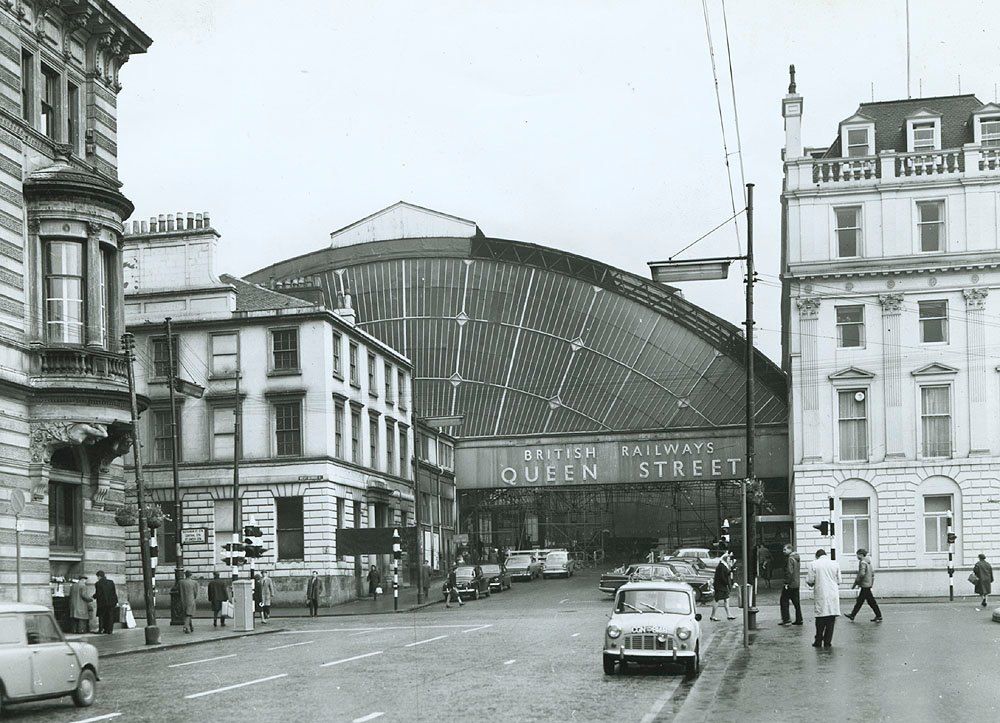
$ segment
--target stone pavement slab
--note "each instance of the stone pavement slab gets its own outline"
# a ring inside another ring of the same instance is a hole
[[[138,620],[136,628],[124,629],[117,627],[112,635],[98,634],[67,635],[67,640],[79,640],[95,646],[101,658],[105,658],[141,652],[150,652],[224,640],[279,632],[283,629],[276,625],[256,628],[253,632],[236,632],[231,624],[217,628],[200,620],[196,622],[194,632],[184,634],[182,626],[171,626],[168,618],[158,621],[161,638],[160,645],[145,645],[145,620]]]

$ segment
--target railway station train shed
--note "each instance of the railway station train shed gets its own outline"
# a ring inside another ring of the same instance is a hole
[[[487,237],[474,222],[401,202],[332,233],[330,247],[276,263],[247,277],[256,283],[296,295],[320,297],[331,309],[353,304],[357,325],[413,360],[414,417],[462,416],[461,424],[448,430],[457,438],[455,467],[461,529],[472,548],[554,546],[621,557],[647,551],[652,545],[703,545],[720,536],[722,522],[739,517],[739,481],[744,474],[745,341],[741,329],[686,301],[678,291],[594,260],[540,245]],[[755,508],[761,539],[775,545],[790,537],[786,380],[779,368],[759,352],[756,357],[757,470],[766,500]]]

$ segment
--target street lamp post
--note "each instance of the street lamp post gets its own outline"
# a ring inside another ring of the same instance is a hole
[[[723,279],[727,277],[729,265],[734,261],[744,261],[746,265],[746,311],[745,330],[746,352],[745,366],[746,376],[746,427],[745,476],[740,480],[741,518],[743,528],[741,536],[741,552],[742,556],[741,579],[743,635],[743,648],[749,648],[749,631],[751,626],[750,587],[748,580],[749,556],[748,540],[750,528],[748,516],[747,483],[754,478],[755,433],[754,424],[754,361],[753,332],[754,328],[753,287],[755,280],[753,248],[753,194],[754,184],[750,183],[746,185],[747,255],[688,260],[669,260],[661,262],[649,262],[653,280],[659,282]]]

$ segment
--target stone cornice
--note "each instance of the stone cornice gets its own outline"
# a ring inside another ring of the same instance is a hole
[[[1000,269],[1000,252],[955,254],[919,256],[901,256],[870,258],[847,262],[826,261],[811,263],[789,264],[783,278],[791,281],[799,279],[864,278],[868,277],[916,275],[947,272],[978,271]]]

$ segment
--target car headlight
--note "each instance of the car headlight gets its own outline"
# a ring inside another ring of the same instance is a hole
[[[665,633],[661,633],[657,635],[656,640],[660,643],[665,643],[668,637]]]
[[[691,630],[687,628],[682,627],[678,627],[675,632],[676,636],[681,640],[688,640],[691,636]]]
[[[609,625],[607,628],[607,633],[608,637],[614,639],[618,638],[621,634],[621,630],[618,626],[614,625]]]

